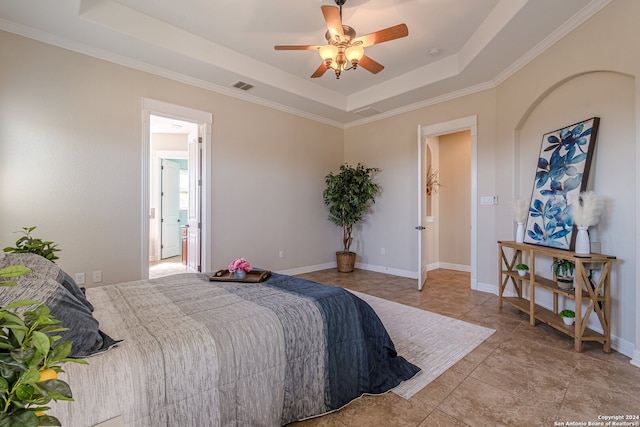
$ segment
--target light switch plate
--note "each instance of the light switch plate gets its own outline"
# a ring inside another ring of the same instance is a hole
[[[480,203],[482,205],[496,205],[498,204],[498,200],[497,196],[481,196]]]

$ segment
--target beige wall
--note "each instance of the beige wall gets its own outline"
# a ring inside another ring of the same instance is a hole
[[[507,166],[499,169],[499,193],[530,197],[532,183],[524,180],[533,173],[532,167],[544,133],[596,116],[601,118],[596,150],[589,180],[589,187],[608,200],[601,222],[590,230],[593,240],[602,242],[602,251],[619,257],[612,271],[612,327],[614,342],[628,351],[634,341],[637,349],[640,329],[636,316],[639,280],[637,270],[638,257],[636,236],[638,195],[637,189],[639,136],[637,130],[640,99],[637,80],[640,75],[640,57],[628,54],[640,34],[635,18],[640,15],[640,3],[626,0],[618,0],[611,4],[499,87],[498,94],[498,108],[500,120],[498,129],[499,161]],[[510,236],[511,230],[506,219],[510,214],[503,207],[496,221],[502,225],[498,230],[498,238]],[[562,67],[552,66],[561,63]]]
[[[382,168],[377,177],[383,190],[372,209],[373,213],[358,228],[363,236],[356,251],[360,262],[389,269],[401,273],[415,273],[417,269],[417,242],[416,229],[418,200],[417,159],[418,153],[417,132],[418,126],[426,126],[461,118],[478,115],[478,164],[483,165],[478,170],[477,184],[479,194],[495,194],[495,169],[491,166],[494,162],[495,124],[496,120],[495,89],[485,91],[345,130],[345,160],[352,163],[360,161],[368,165]],[[478,209],[478,239],[482,242],[495,242],[494,209]],[[490,245],[492,253],[485,250],[478,252],[478,263],[495,264],[494,244]],[[487,275],[478,279],[487,283],[495,283],[495,278]],[[386,247],[385,256],[380,253],[380,247]]]
[[[634,354],[639,365],[640,320],[635,317],[640,298],[637,261],[638,173],[640,139],[638,134],[640,91],[636,80],[640,74],[640,56],[634,54],[636,41],[640,39],[640,27],[634,22],[640,14],[640,3],[632,0],[616,0],[508,79],[493,89],[351,128],[345,131],[345,160],[352,162],[361,161],[382,168],[380,175],[383,192],[375,207],[375,213],[362,226],[364,243],[358,249],[365,263],[415,272],[417,267],[417,246],[415,237],[417,125],[429,125],[474,115],[478,117],[477,177],[478,195],[498,195],[498,206],[482,206],[476,201],[478,210],[477,277],[479,288],[497,290],[497,239],[514,239],[515,231],[511,203],[514,198],[530,196],[533,174],[542,134],[593,116],[602,118],[591,186],[608,199],[605,217],[593,231],[594,238],[602,242],[602,250],[618,257],[612,276],[614,346],[628,354]],[[386,257],[380,256],[378,247],[387,247]]]
[[[59,242],[62,249],[60,265],[71,273],[102,269],[106,284],[139,278],[141,259],[141,99],[147,97],[213,113],[212,237],[213,241],[212,265],[224,266],[232,256],[244,256],[263,267],[280,270],[330,263],[339,245],[339,230],[326,219],[326,210],[322,202],[323,177],[344,161],[382,168],[377,178],[383,189],[366,221],[356,228],[354,247],[360,264],[411,275],[417,268],[416,214],[417,210],[417,127],[477,115],[477,195],[498,195],[499,206],[478,206],[477,281],[486,289],[497,289],[497,240],[515,237],[510,202],[528,190],[541,134],[592,116],[602,117],[592,185],[610,199],[602,222],[594,231],[606,252],[619,257],[612,276],[614,293],[613,344],[640,362],[640,322],[635,315],[640,302],[638,271],[638,185],[640,101],[640,56],[635,54],[640,36],[640,1],[616,0],[497,87],[343,130],[33,41],[7,33],[0,33],[0,199],[0,242],[15,242],[14,229],[35,224],[42,236]],[[280,248],[286,252],[284,260],[276,257]]]
[[[438,190],[439,206],[438,222],[439,226],[439,263],[458,268],[470,266],[471,240],[470,241],[471,217],[470,195],[471,191],[471,166],[470,131],[464,131],[439,136],[439,172],[441,185]]]
[[[211,265],[223,268],[235,257],[244,256],[255,265],[277,271],[332,262],[339,237],[336,227],[329,222],[322,198],[326,172],[337,169],[343,158],[343,133],[340,129],[44,44],[5,32],[0,32],[0,204],[0,242],[8,246],[19,237],[12,232],[24,226],[37,225],[36,235],[59,243],[61,249],[59,265],[71,274],[103,270],[103,284],[139,279],[142,262],[141,212],[142,206],[142,98],[146,97],[213,113],[214,121],[212,136],[212,237],[214,244]],[[278,250],[284,250],[285,258],[278,258]]]
[[[601,122],[587,187],[606,198],[606,207],[600,222],[589,230],[591,241],[600,242],[604,253],[616,255],[620,260],[614,267],[612,286],[613,304],[613,321],[621,335],[633,336],[634,324],[623,318],[625,313],[624,302],[635,298],[635,288],[627,284],[634,282],[634,273],[628,256],[635,252],[634,241],[626,237],[629,230],[634,229],[635,217],[633,206],[627,203],[637,197],[637,189],[628,181],[635,169],[635,158],[631,154],[635,152],[635,95],[635,83],[632,77],[618,73],[606,72],[595,72],[575,76],[560,84],[551,92],[543,97],[533,110],[524,118],[516,139],[516,171],[520,170],[516,192],[530,198],[532,187],[531,178],[535,172],[535,164],[527,159],[535,158],[540,149],[540,140],[542,134],[594,116],[601,117]],[[568,98],[576,106],[569,111],[564,106]],[[537,268],[549,269],[550,265],[541,265]],[[559,123],[563,117],[565,121],[564,125]],[[620,185],[620,181],[625,181],[626,185]],[[546,125],[547,131],[541,131]]]

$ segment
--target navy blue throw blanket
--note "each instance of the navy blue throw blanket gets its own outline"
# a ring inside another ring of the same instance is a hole
[[[386,392],[400,383],[414,376],[421,369],[397,355],[395,347],[383,324],[373,309],[364,301],[342,288],[325,285],[294,277],[276,274],[273,275],[262,285],[280,289],[312,301],[321,312],[325,325],[327,371],[325,381],[325,402],[331,410],[339,408],[365,393],[378,394]]]

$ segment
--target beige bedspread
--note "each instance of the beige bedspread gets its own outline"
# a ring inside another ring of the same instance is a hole
[[[328,330],[325,310],[313,299],[264,284],[224,284],[209,282],[203,275],[181,274],[160,279],[140,281],[87,289],[87,296],[93,305],[101,329],[113,337],[124,341],[108,352],[88,358],[90,365],[66,364],[60,377],[70,384],[75,402],[54,402],[51,414],[59,418],[63,426],[76,427],[91,426],[121,415],[126,426],[279,426],[295,420],[327,412],[366,392],[386,390],[413,375],[419,370],[397,355],[384,329],[371,339],[359,328],[354,334],[369,347],[354,347],[349,330],[339,330],[337,341],[327,349]],[[358,383],[351,386],[348,378],[338,381],[335,374],[328,375],[330,362],[347,372],[354,371]],[[375,373],[369,380],[358,371],[376,370],[403,371],[388,379]],[[393,368],[377,369],[375,362],[367,359],[369,352]],[[353,348],[353,355],[333,352],[344,341]],[[349,302],[339,307],[367,305],[344,291]],[[371,317],[379,321],[369,306],[370,313],[349,315],[351,319]],[[288,286],[297,278],[273,275]],[[338,320],[333,323],[353,328],[354,321]]]

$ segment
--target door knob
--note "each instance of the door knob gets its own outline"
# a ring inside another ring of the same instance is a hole
[[[420,225],[420,226],[415,227],[416,230],[420,230],[420,231],[424,229],[426,229],[426,227],[424,227]]]

